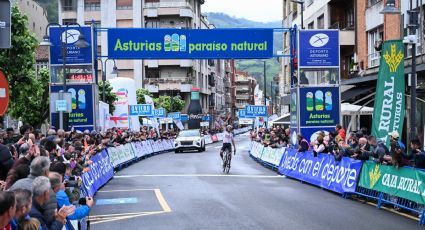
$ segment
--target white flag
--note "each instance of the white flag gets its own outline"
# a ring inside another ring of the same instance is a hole
[[[144,95],[146,105],[147,104],[151,104],[154,110],[154,104],[153,100],[150,96],[146,95]]]

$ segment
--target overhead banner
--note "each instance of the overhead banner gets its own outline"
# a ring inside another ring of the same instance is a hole
[[[62,46],[62,41],[65,45],[66,53],[66,65],[92,65],[92,61],[91,30],[91,26],[73,26],[65,27],[59,28],[61,27],[50,27],[49,30],[50,42],[53,44],[50,47],[50,61],[51,65],[63,65]],[[89,43],[89,47],[83,48],[77,47],[75,44],[79,39],[80,35],[83,35],[85,40]]]
[[[7,49],[11,48],[11,2],[8,0],[0,0],[0,49]]]
[[[404,47],[402,41],[398,40],[383,41],[380,63],[376,89],[375,101],[374,108],[372,124],[372,135],[382,140],[389,146],[390,144],[389,134],[396,130],[401,134],[403,129],[403,125],[405,113],[405,88],[404,65]]]
[[[247,105],[245,109],[246,110],[245,115],[245,116],[250,117],[267,117],[267,107],[262,105]]]
[[[93,85],[80,85],[74,84],[72,85],[67,85],[67,92],[71,94],[71,98],[72,104],[71,103],[72,111],[69,115],[68,121],[69,127],[73,127],[76,129],[83,131],[86,129],[90,130],[94,130],[94,112],[96,106],[94,102],[95,98]],[[51,93],[57,93],[64,88],[61,86],[51,86]],[[52,124],[56,124],[57,116],[53,116],[52,112],[51,120]]]
[[[328,67],[339,68],[339,30],[299,30],[299,67],[302,68]]]
[[[358,176],[363,163],[359,160],[355,160],[351,158],[344,157],[339,161],[335,161],[334,155],[320,154],[315,158],[312,152],[299,153],[294,149],[286,148],[279,166],[279,172],[289,177],[295,178],[321,187],[338,193],[350,193],[355,192]]]
[[[223,59],[234,58],[238,59],[255,58],[273,58],[273,29],[215,29],[211,30],[199,29],[155,29],[133,28],[112,28],[108,30],[108,56],[112,59]]]
[[[408,167],[394,168],[396,167],[377,164],[373,162],[368,161],[363,164],[363,166],[359,182],[359,186],[370,189],[386,193],[391,195],[408,199],[421,204],[425,204],[425,182],[425,172],[423,171]]]

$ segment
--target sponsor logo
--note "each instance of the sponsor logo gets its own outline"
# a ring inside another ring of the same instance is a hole
[[[317,33],[319,34],[316,34],[311,37],[309,42],[311,46],[316,47],[322,47],[326,45],[329,41],[329,36],[325,34],[321,33]]]
[[[80,32],[78,30],[74,29],[70,29],[65,31],[62,33],[62,42],[63,42],[67,44],[74,44],[78,39],[80,35]]]

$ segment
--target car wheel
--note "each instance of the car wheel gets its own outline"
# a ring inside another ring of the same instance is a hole
[[[175,152],[176,153],[180,153],[180,151],[176,149]]]
[[[206,149],[205,142],[202,148],[202,150],[203,152],[207,150]]]

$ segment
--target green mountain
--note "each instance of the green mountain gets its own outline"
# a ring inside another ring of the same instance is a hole
[[[239,18],[233,17],[223,13],[205,13],[210,23],[215,25],[216,28],[281,28],[281,22],[279,21],[265,23]],[[264,65],[263,60],[259,59],[248,59],[244,60],[236,60],[236,65],[237,69],[241,71],[248,72],[251,76],[255,77],[262,90],[263,88],[263,79]],[[267,96],[270,96],[270,82],[272,82],[274,77],[279,74],[281,68],[280,64],[276,58],[266,60],[266,68]],[[275,36],[274,40],[274,44],[283,44],[282,40],[279,36]]]

